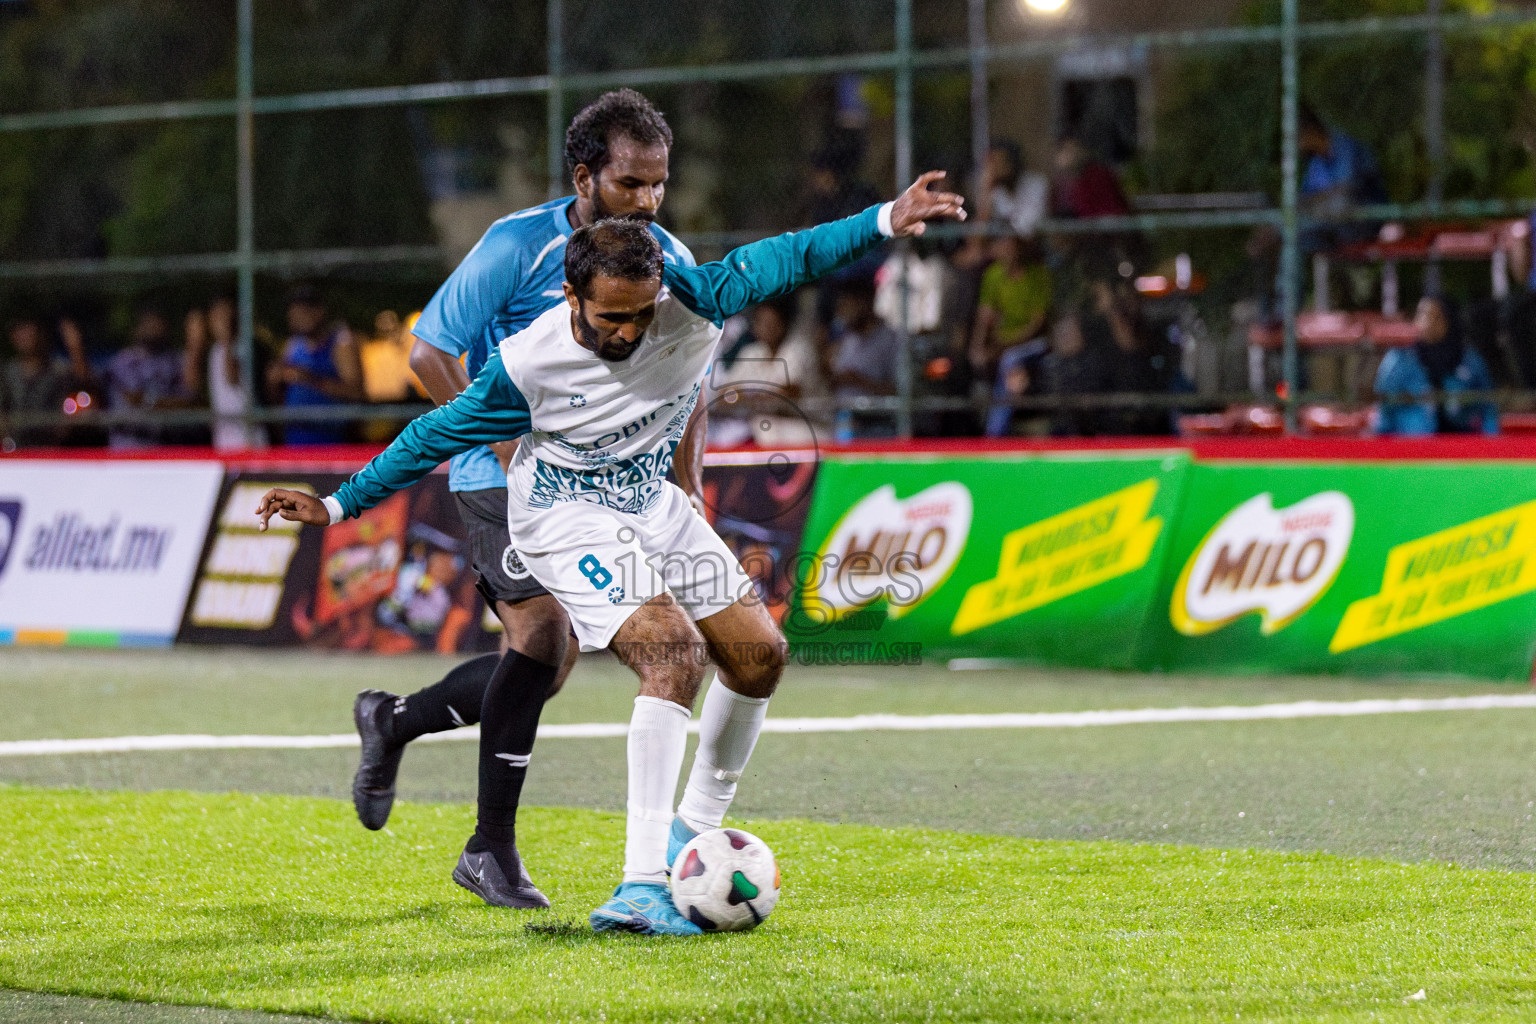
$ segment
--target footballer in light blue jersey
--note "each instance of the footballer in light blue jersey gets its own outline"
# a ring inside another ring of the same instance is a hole
[[[505,628],[507,653],[485,655],[454,668],[439,682],[403,697],[380,689],[361,692],[353,709],[363,748],[352,792],[359,818],[368,829],[384,827],[394,799],[396,775],[405,746],[420,735],[481,723],[477,827],[452,874],[455,881],[493,905],[512,908],[549,906],[529,877],[516,850],[514,828],[519,796],[543,702],[559,689],[575,658],[566,613],[524,564],[509,535],[507,478],[495,453],[510,454],[512,433],[491,433],[477,446],[453,454],[449,479],[480,590]],[[648,222],[669,266],[687,270],[695,264],[686,247],[653,223],[665,192],[672,135],[663,115],[638,92],[622,89],[604,94],[577,114],[565,135],[565,157],[575,195],[514,213],[495,223],[434,296],[415,326],[411,365],[436,403],[454,405],[504,339],[518,333],[562,300],[567,239],[581,226],[610,216]],[[680,484],[697,494],[703,442],[702,410],[688,431],[675,466]]]
[[[468,376],[473,379],[504,339],[521,331],[552,306],[563,303],[564,258],[566,242],[573,231],[571,209],[577,197],[565,197],[508,215],[494,223],[428,303],[412,332],[421,340],[454,357],[463,357]],[[506,487],[506,476],[493,452],[483,445],[450,460],[449,488],[454,492]],[[696,266],[691,252],[674,236],[654,223],[650,226],[669,264],[687,267]]]

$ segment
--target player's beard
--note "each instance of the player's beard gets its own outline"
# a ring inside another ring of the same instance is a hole
[[[633,345],[626,345],[611,338],[603,342],[597,329],[588,323],[584,300],[578,296],[578,312],[575,318],[583,346],[594,352],[601,359],[611,362],[622,362],[631,357],[638,348],[644,337],[643,333],[638,337]]]
[[[594,220],[613,219],[635,220],[647,223],[653,223],[655,219],[654,214],[648,211],[638,210],[623,214],[616,213],[606,206],[599,191],[595,191],[592,196]]]

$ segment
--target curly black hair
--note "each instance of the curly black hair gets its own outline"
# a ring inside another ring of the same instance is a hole
[[[626,137],[644,146],[662,145],[670,149],[673,140],[671,131],[663,115],[641,93],[625,88],[606,93],[580,111],[572,121],[565,136],[565,158],[568,175],[572,175],[576,166],[584,164],[595,178],[609,161],[609,143],[615,135]]]

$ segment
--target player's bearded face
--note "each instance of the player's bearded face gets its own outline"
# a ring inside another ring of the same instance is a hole
[[[668,149],[664,146],[643,146],[622,135],[610,138],[609,161],[596,176],[587,179],[594,219],[618,218],[654,222],[664,195],[668,172]]]
[[[577,295],[576,315],[572,318],[581,344],[605,361],[622,362],[630,358],[643,342],[645,332],[655,315],[655,295],[658,282],[634,282],[605,279],[591,300]]]
[[[581,300],[576,321],[583,346],[593,351],[602,359],[613,362],[621,362],[627,360],[638,347],[638,338],[634,344],[628,344],[614,334],[604,338],[604,331],[590,323],[588,310],[585,300]]]

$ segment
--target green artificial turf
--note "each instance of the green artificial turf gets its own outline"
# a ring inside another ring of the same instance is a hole
[[[536,915],[488,908],[447,881],[447,869],[472,824],[467,806],[404,804],[385,833],[365,833],[342,801],[273,796],[0,789],[0,987],[388,1021],[629,1020],[1079,1020],[1493,1020],[1536,1016],[1535,879],[1531,875],[1293,854],[1099,842],[1075,843],[792,821],[746,823],[777,849],[786,878],[780,909],[755,933],[681,940],[529,933],[525,922],[577,919],[604,897],[617,876],[623,822],[612,814],[582,810],[527,809],[519,834],[556,909]]]
[[[395,657],[287,649],[179,647],[167,650],[85,650],[0,647],[0,740],[201,732],[220,733],[305,734],[351,732],[351,704],[356,691],[374,687],[406,694],[436,681],[465,658],[419,655]],[[1259,676],[1244,677],[1017,668],[954,672],[938,663],[897,667],[790,667],[774,699],[771,714],[788,717],[842,716],[879,712],[909,714],[1050,711],[1268,703],[1315,699],[1348,700],[1524,692],[1525,687],[1474,680]],[[634,674],[605,653],[583,656],[561,694],[547,704],[541,721],[548,723],[628,721],[637,688]]]
[[[938,828],[1039,838],[1100,839],[1323,852],[1404,860],[1453,860],[1467,866],[1536,869],[1536,709],[1094,728],[764,735],[742,784],[735,809],[744,816]],[[171,651],[89,652],[0,649],[0,739],[183,732],[347,733],[353,692],[370,684],[405,688],[434,677],[452,660],[180,648]],[[1364,681],[1275,677],[1231,678],[1021,670],[958,672],[924,666],[898,669],[794,669],[771,705],[771,716],[940,711],[1052,711],[1097,708],[1523,692],[1519,687],[1444,681]],[[0,758],[0,781],[42,786],[264,792],[349,798],[356,749],[310,750],[231,750]],[[624,740],[541,740],[523,795],[528,804],[622,810],[625,797]],[[405,757],[398,784],[406,800],[472,801],[477,777],[475,743],[415,744]],[[579,664],[565,692],[547,706],[544,721],[627,721],[634,679],[610,658],[589,658]]]

